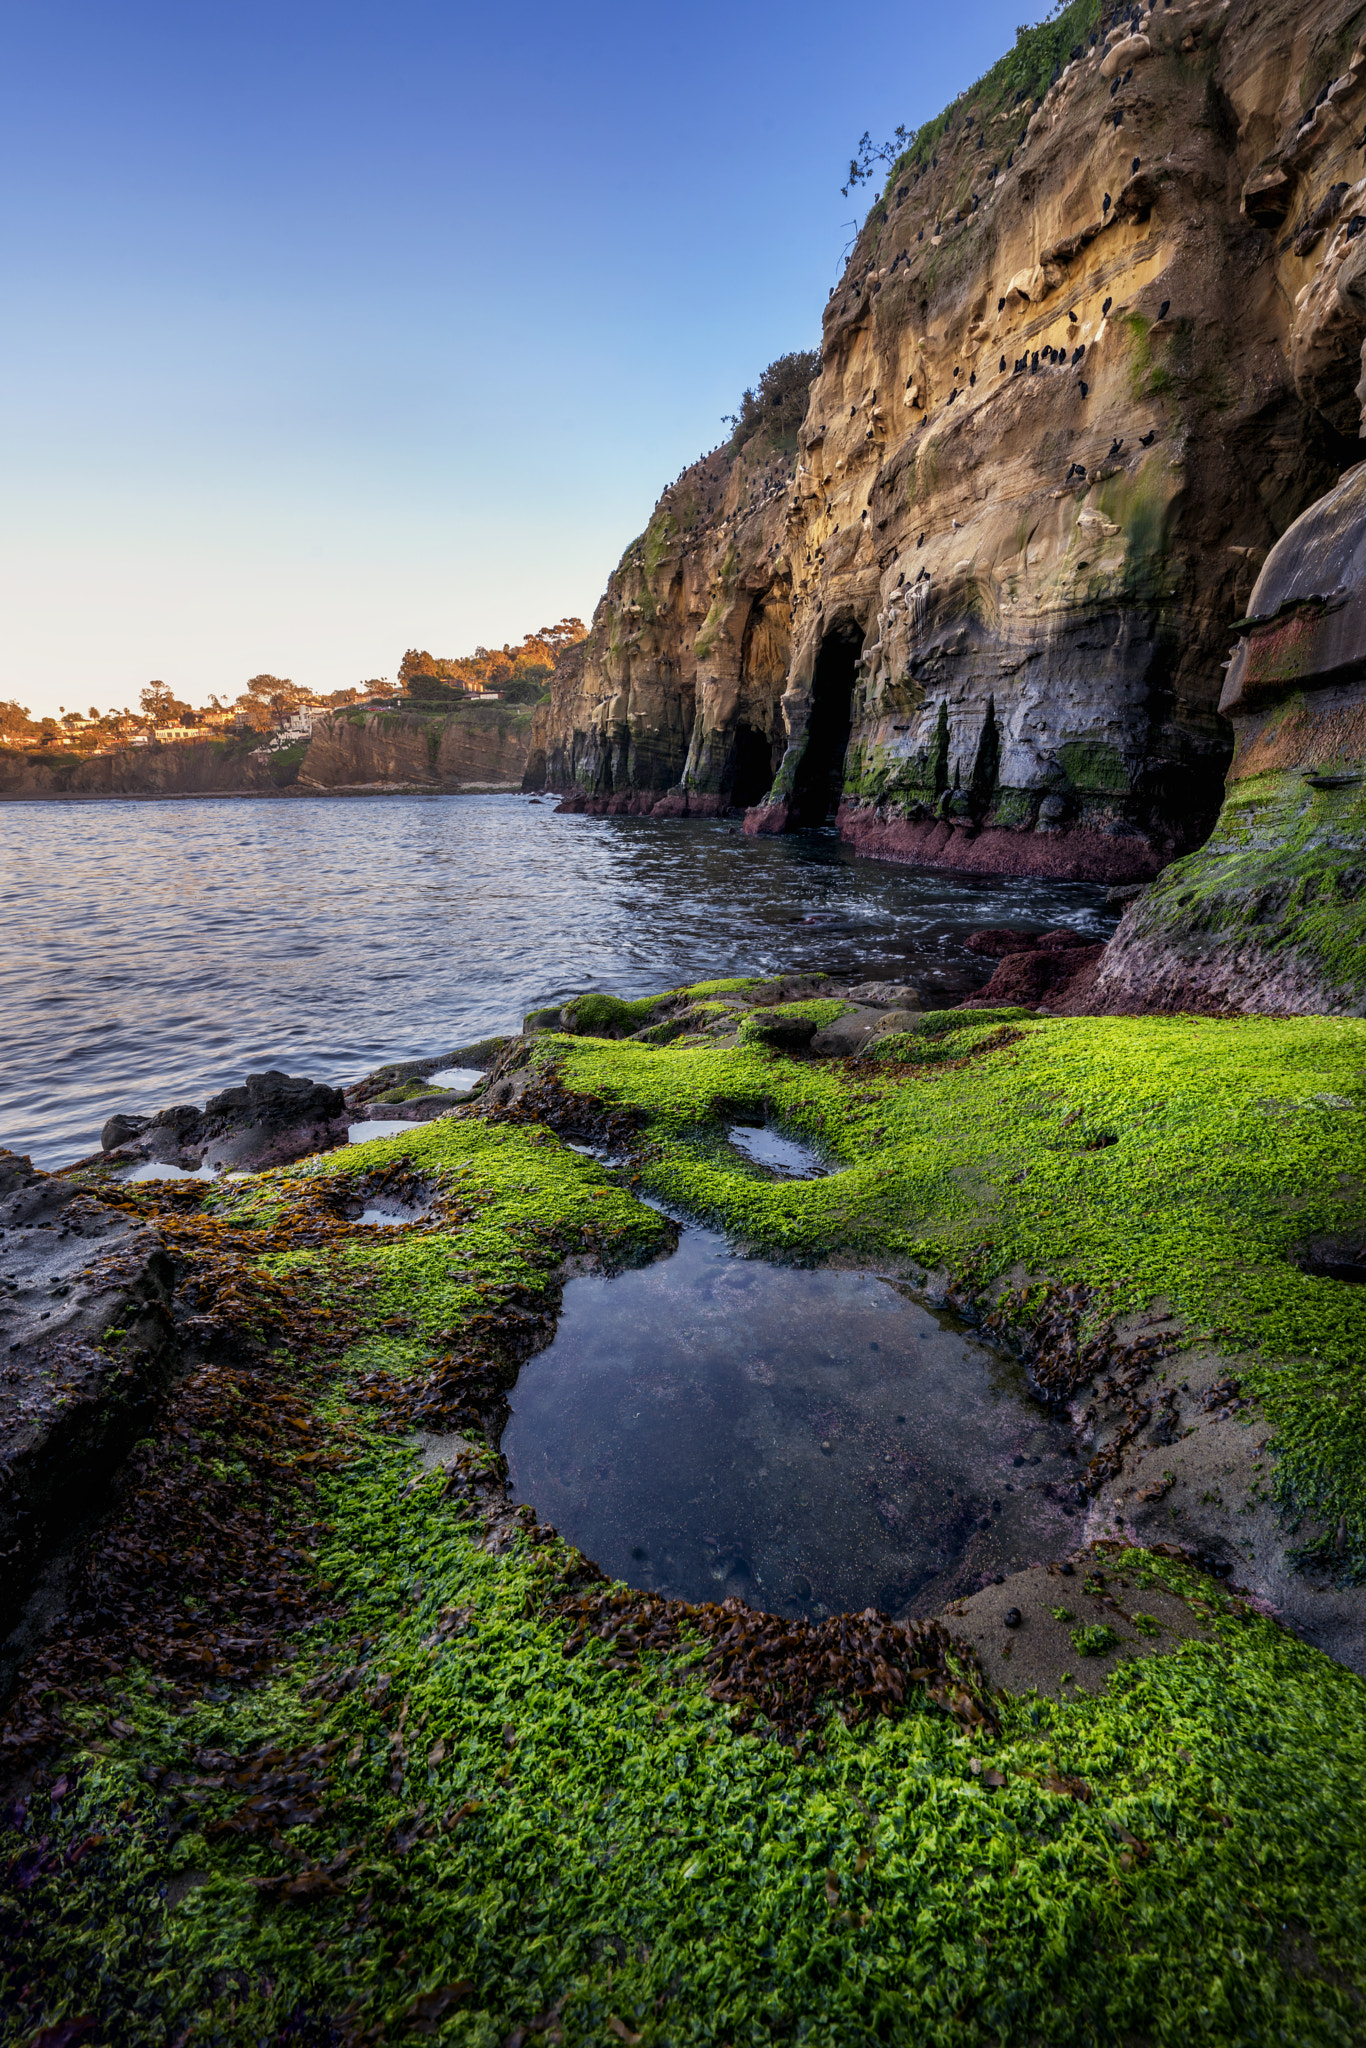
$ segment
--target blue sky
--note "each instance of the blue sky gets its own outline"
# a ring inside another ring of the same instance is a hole
[[[262,669],[323,690],[394,672],[407,644],[462,653],[591,606],[666,481],[722,435],[721,419],[772,356],[819,341],[819,315],[861,205],[839,193],[856,138],[925,120],[1009,47],[1020,11],[991,0],[955,7],[693,6],[484,9],[424,4],[91,5],[8,10],[0,71],[0,261],[7,284],[0,352],[0,691],[42,711],[131,703],[152,676],[192,699],[233,694]]]

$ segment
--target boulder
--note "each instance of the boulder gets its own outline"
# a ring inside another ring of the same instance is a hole
[[[27,1158],[0,1150],[0,1353],[6,1366],[0,1384],[0,1639],[7,1635],[21,1614],[39,1568],[69,1532],[91,1514],[108,1479],[144,1428],[156,1400],[169,1380],[173,1359],[171,1308],[174,1268],[153,1228],[106,1206],[75,1182],[35,1170]]]
[[[223,1090],[200,1109],[194,1104],[171,1105],[150,1118],[116,1114],[107,1121],[100,1137],[108,1157],[173,1165],[192,1171],[205,1163],[215,1170],[261,1170],[346,1143],[350,1112],[340,1088],[270,1070],[248,1075],[244,1085]]]

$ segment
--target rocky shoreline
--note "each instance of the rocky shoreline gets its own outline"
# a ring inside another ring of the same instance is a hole
[[[1335,1273],[1366,1231],[1359,1184],[1361,1024],[1345,1019],[1092,1018],[999,1001],[924,1013],[908,988],[801,978],[708,983],[631,1003],[592,994],[529,1016],[523,1034],[380,1070],[344,1093],[273,1075],[130,1131],[114,1118],[100,1160],[51,1177],[5,1161],[3,1532],[20,1606],[0,1746],[7,1786],[5,1943],[37,1985],[79,1899],[87,1942],[108,1953],[93,2023],[115,2031],[158,1955],[157,2025],[172,2033],[192,2005],[233,2038],[286,2024],[423,2033],[428,2012],[474,2020],[497,2040],[550,2011],[568,2031],[685,2026],[704,2008],[702,1957],[725,1941],[729,1983],[761,1983],[774,2011],[839,2013],[856,1958],[932,1957],[986,2021],[1006,1996],[1039,2027],[1044,2010],[1152,2016],[1210,1958],[1210,1914],[1258,1963],[1245,2000],[1310,2032],[1355,2009],[1360,1951],[1339,1931],[1366,1732],[1366,1547],[1354,1405],[1366,1295]],[[870,1265],[968,1319],[1073,1417],[1075,1539],[1048,1563],[965,1586],[936,1614],[797,1621],[617,1588],[509,1493],[497,1443],[521,1362],[550,1339],[565,1278],[659,1257],[674,1232],[665,1210],[708,1214],[753,1256]],[[1060,1976],[1044,1989],[973,1871],[1011,1840],[1048,1912],[1081,1909]],[[739,1113],[818,1140],[836,1170],[810,1182],[776,1178],[707,1134]],[[872,1788],[934,1784],[948,1826],[921,1934],[902,1921],[897,1858],[920,1853],[921,1820]],[[714,1861],[758,1826],[789,1856],[821,1803],[854,1833],[825,1848],[813,1892],[782,1890],[765,1860]],[[797,1955],[762,1967],[744,1928],[782,1899],[804,1942],[835,1923],[842,1970],[820,1990]],[[1087,1917],[1109,1895],[1163,1933],[1156,1979],[1118,1937],[1098,1978]],[[444,1887],[483,1886],[499,1866],[531,1888],[498,1923],[436,1912]],[[240,1163],[214,1180],[121,1180],[138,1147]],[[1294,1910],[1332,1979],[1260,1937]],[[1038,945],[995,958],[1074,981],[1076,947]],[[348,1147],[330,1140],[366,1111],[411,1120],[411,1131]],[[156,1904],[112,1946],[108,1904],[129,1891]],[[548,1913],[556,1938],[528,1979],[516,1959]],[[982,1934],[992,1967],[953,1963],[943,1945]],[[451,1064],[484,1074],[462,1099],[428,1079]],[[1151,1787],[1172,1772],[1179,1821],[1159,1820]],[[586,1945],[603,1921],[642,1953]],[[888,1986],[910,2024],[916,1970]],[[576,1795],[544,1835],[553,1783]],[[575,1879],[562,1894],[536,1841]]]

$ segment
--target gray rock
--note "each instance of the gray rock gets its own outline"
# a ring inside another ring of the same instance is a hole
[[[108,1119],[102,1129],[100,1136],[101,1150],[109,1152],[128,1143],[146,1129],[149,1121],[148,1117],[136,1115],[116,1114]]]
[[[77,1183],[34,1170],[27,1158],[0,1150],[0,1530],[0,1637],[17,1622],[40,1565],[95,1507],[110,1476],[144,1429],[174,1360],[170,1308],[175,1269],[152,1228],[101,1203]]]

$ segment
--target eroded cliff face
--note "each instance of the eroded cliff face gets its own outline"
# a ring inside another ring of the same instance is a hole
[[[1220,702],[1236,733],[1223,810],[1206,845],[1173,865],[1126,911],[1083,1009],[1300,1012],[1366,1015],[1366,467],[1363,462],[1295,522],[1274,548],[1252,593]]]
[[[519,789],[525,768],[533,714],[524,706],[500,703],[467,705],[453,712],[408,711],[342,711],[317,721],[297,773],[300,791],[427,787],[453,791],[464,789]]]
[[[527,707],[501,703],[465,705],[454,711],[340,712],[318,719],[308,740],[274,752],[230,740],[122,748],[89,758],[0,750],[0,798],[86,798],[103,796],[276,795],[361,792],[387,789],[514,790],[521,786],[534,714]]]
[[[1019,64],[1004,58],[897,166],[825,311],[822,359],[795,460],[756,441],[684,473],[614,574],[588,639],[558,674],[528,772],[596,808],[750,808],[747,830],[780,830],[832,816],[864,852],[986,870],[1139,880],[1203,840],[1217,816],[1232,736],[1217,707],[1232,627],[1277,536],[1359,455],[1356,386],[1366,319],[1366,197],[1360,136],[1366,123],[1366,9],[1278,0],[1199,0],[1194,4],[1064,16],[1075,42],[1040,105],[1017,101]]]

